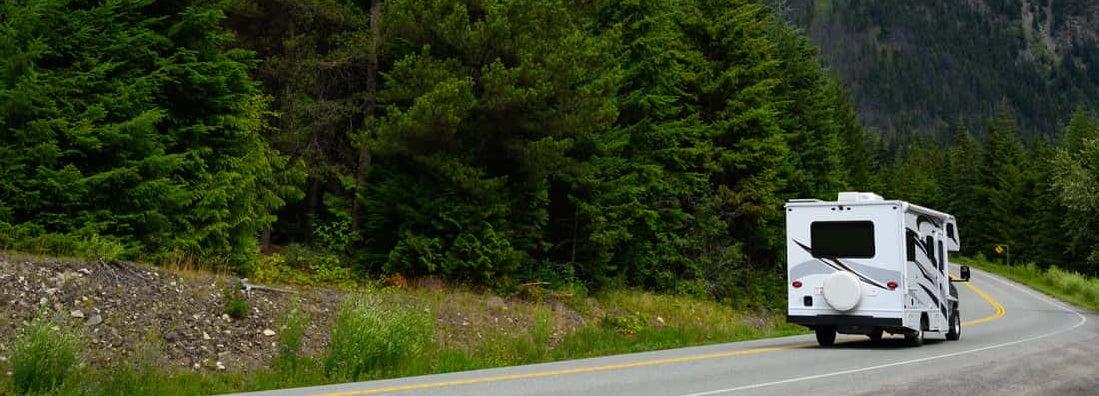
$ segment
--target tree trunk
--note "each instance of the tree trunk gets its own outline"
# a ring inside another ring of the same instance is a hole
[[[366,87],[366,100],[364,108],[365,130],[360,142],[359,162],[356,171],[356,184],[352,210],[351,226],[352,230],[359,231],[362,217],[362,210],[366,179],[369,173],[372,162],[372,153],[370,149],[369,140],[374,134],[376,126],[375,112],[376,104],[378,64],[378,56],[381,32],[381,8],[383,0],[371,0],[370,21],[371,38],[367,64]]]

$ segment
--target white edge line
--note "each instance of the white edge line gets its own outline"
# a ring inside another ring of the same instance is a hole
[[[1069,308],[1044,295],[1040,295],[986,272],[985,275],[994,280],[1024,292],[1055,307],[1077,315],[1081,320],[1071,327],[1045,334],[1028,338],[969,350],[887,364],[816,375],[802,377],[764,383],[683,395],[681,396],[705,396],[766,387],[844,375],[892,367],[963,355],[1028,342],[1074,330],[1087,322],[1087,318],[1075,310]]]

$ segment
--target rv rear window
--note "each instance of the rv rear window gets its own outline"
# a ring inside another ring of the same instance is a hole
[[[825,221],[823,222],[812,222],[811,227],[811,236],[813,255],[819,257],[854,258],[871,258],[875,257],[874,228],[872,221]]]

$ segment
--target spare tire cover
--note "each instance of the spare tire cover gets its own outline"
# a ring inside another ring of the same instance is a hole
[[[854,275],[848,272],[836,272],[830,276],[824,281],[823,288],[823,294],[827,303],[835,309],[841,311],[847,311],[856,307],[861,299],[862,287],[858,278]]]

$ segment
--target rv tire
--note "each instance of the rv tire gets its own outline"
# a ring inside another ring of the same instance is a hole
[[[818,342],[821,346],[830,346],[834,344],[836,337],[836,328],[828,326],[823,327],[817,327],[815,330],[816,334],[816,338]]]
[[[954,311],[951,316],[950,325],[949,329],[946,335],[946,339],[952,341],[956,341],[960,339],[960,333],[961,329],[960,322],[960,314],[958,311]]]
[[[924,334],[923,330],[918,330],[918,331],[905,335],[905,339],[907,343],[911,346],[920,346],[923,344]]]
[[[911,346],[921,346],[924,341],[924,332],[927,327],[928,321],[925,315],[921,320],[921,324],[918,330],[914,332],[905,335],[905,339],[907,343]]]

